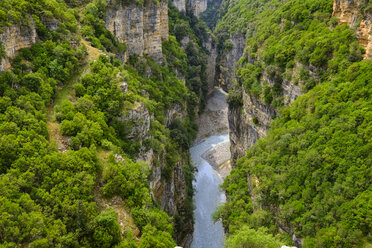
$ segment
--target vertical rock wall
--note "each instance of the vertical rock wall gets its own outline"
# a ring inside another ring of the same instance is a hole
[[[0,42],[4,47],[6,53],[5,58],[2,58],[0,66],[0,71],[9,70],[10,68],[9,58],[14,57],[19,49],[25,48],[31,46],[38,41],[38,37],[36,32],[34,19],[30,18],[28,25],[14,24],[6,28],[4,32],[0,34]]]
[[[213,37],[209,32],[207,41],[203,44],[209,53],[207,57],[207,65],[206,72],[208,88],[208,94],[209,94],[213,91],[215,86],[216,86],[216,65],[218,54]]]
[[[151,2],[143,6],[134,4],[124,5],[125,4],[110,5],[107,11],[106,20],[106,28],[113,33],[119,42],[125,42],[128,48],[123,60],[126,60],[127,56],[137,54],[141,56],[145,54],[153,58],[155,61],[160,62],[162,58],[162,40],[168,40],[168,7],[166,2],[161,2],[157,4],[153,2]]]
[[[372,13],[370,12],[365,13],[361,13],[361,8],[369,1],[361,0],[335,0],[333,6],[333,16],[339,18],[339,24],[346,24],[350,26],[350,27],[354,27],[359,24],[357,28],[357,36],[359,40],[360,45],[366,49],[365,59],[372,59]]]
[[[186,12],[186,0],[173,0],[172,2],[175,7],[181,12]]]
[[[188,9],[190,9],[196,17],[200,17],[200,14],[206,10],[208,6],[208,0],[189,0],[188,5]]]
[[[243,54],[246,42],[246,40],[243,34],[235,34],[230,37],[230,39],[232,46],[230,50],[221,56],[220,61],[220,65],[219,70],[220,72],[219,77],[219,81],[222,88],[226,91],[230,90],[233,86],[233,82],[236,77],[236,64]]]
[[[149,182],[153,199],[160,205],[163,210],[173,217],[182,221],[183,232],[176,233],[176,240],[178,244],[183,245],[190,243],[191,237],[193,230],[193,219],[188,216],[191,209],[187,209],[188,186],[186,181],[184,169],[185,165],[188,161],[187,157],[183,158],[181,162],[175,163],[167,178],[164,178],[164,172],[166,164],[165,152],[158,154],[154,152],[152,148],[146,147],[145,142],[152,138],[150,132],[150,127],[154,117],[147,108],[143,102],[134,103],[134,107],[123,114],[117,119],[132,129],[127,138],[140,143],[140,150],[137,159],[147,162],[150,166],[151,170],[151,174]],[[166,122],[168,126],[175,118],[184,118],[186,114],[181,105],[175,104],[168,110]],[[156,159],[157,163],[153,163]]]

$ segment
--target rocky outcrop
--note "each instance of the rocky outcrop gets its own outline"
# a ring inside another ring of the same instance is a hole
[[[201,13],[205,11],[207,9],[208,5],[208,0],[172,0],[172,4],[181,12],[188,12],[192,13],[197,17],[199,17]]]
[[[175,7],[181,12],[186,12],[186,0],[173,0],[172,2]]]
[[[30,47],[34,44],[40,40],[37,33],[35,21],[30,15],[26,23],[13,24],[6,28],[4,32],[0,33],[0,45],[4,46],[5,53],[5,57],[1,58],[0,65],[0,71],[10,70],[11,66],[10,63],[10,59],[15,56],[20,49]],[[55,31],[58,29],[60,21],[54,18],[42,18],[41,20],[48,30]]]
[[[192,217],[189,214],[190,209],[188,209],[187,200],[187,187],[186,180],[184,172],[184,166],[183,162],[177,162],[174,167],[169,180],[159,189],[162,189],[161,205],[164,210],[171,216],[176,217],[176,216],[181,217],[183,223],[182,232],[176,233],[176,239],[177,243],[182,245],[185,247],[189,247],[186,245],[192,238],[193,226],[193,222],[192,218],[186,219],[186,216]]]
[[[258,99],[251,95],[244,92],[242,98],[243,103],[243,107],[238,107],[230,106],[228,116],[229,120],[230,136],[232,160],[235,161],[239,158],[245,155],[248,148],[255,144],[258,139],[265,136],[273,117],[278,114],[276,110],[271,107],[270,105],[262,103]]]
[[[351,27],[355,27],[356,25],[360,23],[359,27],[357,27],[357,35],[360,45],[364,47],[366,51],[365,58],[368,59],[372,59],[372,12],[365,13],[361,13],[361,8],[366,4],[366,0],[335,0],[333,6],[333,16],[339,18],[339,24],[346,24]]]
[[[45,17],[41,19],[42,23],[46,26],[46,28],[52,31],[56,31],[58,29],[60,21],[58,19],[52,18],[45,18]]]
[[[208,34],[208,38],[206,42],[204,42],[204,46],[207,50],[209,52],[207,58],[207,67],[206,72],[208,87],[208,93],[210,93],[214,90],[216,78],[216,65],[218,53],[215,44],[214,40],[211,34]]]
[[[30,18],[28,24],[29,25],[14,24],[6,28],[4,32],[0,34],[0,42],[4,47],[5,53],[5,57],[1,61],[0,67],[0,71],[9,70],[10,68],[9,58],[14,57],[19,49],[25,48],[31,46],[38,41],[38,37],[36,31],[34,19]]]
[[[257,142],[260,138],[264,137],[269,129],[274,117],[280,113],[269,104],[264,103],[261,99],[254,96],[253,95],[242,90],[242,102],[243,106],[229,106],[229,125],[230,129],[231,151],[233,161],[245,155],[247,150]],[[300,87],[291,82],[284,80],[281,84],[283,100],[285,106],[288,106],[303,93]],[[267,84],[272,87],[275,83],[264,75],[262,78],[262,83]]]
[[[162,40],[167,40],[169,31],[168,26],[168,8],[167,3],[163,1],[159,3],[152,1],[144,5],[140,5],[132,4],[126,5],[122,3],[118,4],[111,4],[108,8],[106,18],[106,28],[113,33],[120,43],[121,42],[126,43],[128,49],[125,55],[123,56],[125,62],[129,55],[137,54],[141,56],[145,54],[153,58],[155,61],[160,62],[162,58]]]
[[[193,230],[193,222],[192,218],[186,218],[191,210],[187,208],[188,187],[184,172],[185,164],[188,163],[188,157],[183,158],[180,162],[175,163],[170,171],[165,172],[167,166],[164,152],[160,154],[154,152],[152,148],[146,145],[151,138],[151,122],[155,119],[143,102],[137,102],[128,110],[124,112],[118,120],[123,123],[127,129],[127,138],[140,144],[140,149],[137,157],[137,161],[141,160],[146,162],[150,165],[151,171],[149,182],[153,199],[171,216],[182,219],[183,225],[183,232],[176,233],[176,240],[178,244],[184,245],[190,241]],[[186,115],[181,104],[175,104],[167,111],[166,118],[166,125],[170,125],[175,118],[183,119]],[[123,93],[128,90],[126,81],[119,84]]]
[[[190,0],[188,3],[189,6],[188,7],[196,17],[200,17],[200,14],[206,10],[208,6],[208,0]]]
[[[199,18],[203,12],[204,12],[208,9],[215,8],[213,9],[218,9],[222,1],[220,0],[209,1],[207,0],[172,0],[172,3],[180,12],[184,12],[191,13],[195,16]]]
[[[176,118],[183,119],[184,119],[185,113],[183,113],[182,108],[182,106],[180,104],[176,103],[167,111],[166,118],[166,126],[168,127]]]
[[[231,44],[231,49],[221,56],[220,60],[219,75],[219,83],[222,88],[226,91],[230,90],[233,86],[233,81],[236,77],[236,64],[238,60],[242,57],[244,50],[246,42],[245,37],[241,34],[236,34],[231,36],[230,40]]]

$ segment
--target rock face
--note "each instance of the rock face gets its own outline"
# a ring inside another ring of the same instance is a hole
[[[186,12],[186,0],[173,0],[172,2],[175,7],[181,12]]]
[[[144,143],[150,139],[151,137],[149,134],[151,122],[154,118],[152,114],[150,114],[145,104],[141,102],[136,104],[132,109],[125,113],[124,112],[120,118],[119,116],[119,121],[123,122],[127,124],[131,127],[130,132],[127,137],[134,141],[139,142],[140,146],[140,150],[138,156],[138,160],[141,160],[151,164],[153,160],[153,149],[147,149]]]
[[[264,103],[263,98],[252,95],[233,82],[237,80],[236,70],[237,68],[236,62],[243,56],[252,64],[255,62],[248,53],[244,53],[245,43],[245,37],[241,34],[236,34],[231,36],[230,40],[231,44],[231,49],[220,56],[219,60],[220,66],[218,74],[220,86],[227,91],[234,89],[242,92],[242,106],[229,106],[228,119],[229,120],[232,162],[234,164],[238,158],[244,156],[249,148],[256,143],[258,139],[265,136],[274,117],[280,113],[269,104]],[[281,88],[281,94],[283,98],[283,102],[285,106],[289,106],[297,97],[303,94],[300,86],[290,81],[284,79],[280,82]],[[262,87],[265,85],[272,87],[277,83],[264,72],[260,82]],[[293,74],[298,74],[295,70],[305,67],[297,62]],[[309,72],[309,76],[316,77],[316,72],[312,72],[312,68],[306,68]]]
[[[333,6],[333,16],[339,18],[340,24],[347,24],[351,27],[355,27],[360,21],[360,25],[357,29],[357,36],[359,40],[360,45],[366,49],[365,59],[372,59],[372,13],[368,12],[362,15],[361,16],[360,7],[364,5],[367,2],[364,0],[335,0]]]
[[[230,136],[232,160],[235,161],[246,154],[247,149],[256,143],[258,139],[265,136],[268,129],[272,120],[272,117],[276,115],[277,111],[267,104],[262,103],[258,99],[251,95],[243,92],[243,107],[236,107],[230,106],[228,115],[230,131]]]
[[[212,92],[215,86],[216,78],[216,65],[218,53],[217,52],[217,48],[215,47],[215,43],[211,34],[208,34],[208,38],[206,42],[203,44],[204,46],[209,52],[207,59],[207,69],[206,69],[208,88],[208,93]]]
[[[203,12],[205,12],[208,8],[212,8],[220,5],[221,1],[216,2],[216,0],[212,1],[204,0],[172,0],[173,5],[181,12],[186,12],[193,13],[193,15],[199,18]]]
[[[267,104],[253,95],[242,90],[242,100],[243,106],[239,107],[231,106],[229,108],[229,119],[230,135],[231,147],[232,161],[236,161],[239,157],[245,156],[247,150],[257,142],[259,138],[265,137],[267,132],[274,117],[280,113],[269,104]],[[285,105],[288,106],[301,95],[303,94],[299,86],[297,86],[290,82],[284,80],[282,84],[282,93]],[[267,83],[271,84],[269,80],[262,79]]]
[[[231,49],[224,55],[222,57],[220,60],[220,65],[219,72],[220,70],[219,78],[220,86],[226,91],[232,89],[233,85],[233,81],[236,77],[236,64],[238,60],[242,57],[244,50],[246,42],[244,35],[240,34],[236,34],[231,36],[230,40],[232,45]]]
[[[14,57],[19,49],[29,47],[38,41],[38,37],[36,32],[34,19],[30,18],[27,26],[19,24],[15,24],[7,28],[4,32],[0,34],[0,42],[4,47],[6,55],[2,60],[0,66],[0,71],[9,70],[10,68],[9,58]]]
[[[186,245],[191,239],[191,235],[193,231],[193,222],[192,218],[186,219],[188,212],[187,206],[188,186],[185,177],[184,168],[188,158],[183,158],[181,162],[175,163],[167,178],[164,177],[165,163],[165,153],[157,154],[145,144],[152,138],[150,131],[151,123],[154,118],[143,102],[138,102],[129,110],[125,112],[117,120],[123,122],[128,129],[127,137],[133,141],[139,142],[140,146],[139,152],[137,156],[137,161],[141,160],[147,162],[150,166],[151,170],[151,174],[149,182],[153,199],[171,216],[182,219],[184,228],[182,233],[177,233],[176,240],[178,244]],[[167,126],[176,118],[182,119],[187,115],[179,104],[176,104],[167,111],[166,120]],[[126,82],[120,84],[123,92],[127,90]],[[156,159],[157,163],[153,163]]]
[[[107,11],[106,20],[106,28],[113,33],[119,42],[125,42],[128,48],[127,53],[123,56],[125,62],[129,55],[137,54],[141,56],[145,54],[153,58],[155,61],[160,62],[162,58],[162,40],[167,40],[169,31],[168,24],[168,7],[166,2],[156,3],[152,1],[143,6],[134,4],[125,5],[122,3],[109,6]]]
[[[187,209],[188,186],[186,181],[184,169],[185,165],[188,161],[188,158],[183,158],[181,162],[174,163],[172,170],[169,175],[164,178],[163,171],[163,164],[165,164],[165,158],[158,154],[157,160],[160,161],[160,165],[155,165],[151,162],[150,164],[152,168],[152,173],[150,181],[150,187],[152,190],[153,197],[170,216],[182,218],[183,225],[182,232],[176,234],[176,239],[177,243],[182,245],[187,248],[192,239],[193,226],[193,222],[192,218],[187,218],[190,209]],[[170,125],[174,119],[178,118],[183,119],[186,114],[178,103],[176,104],[168,110],[166,120],[167,125]]]
[[[256,143],[258,139],[265,136],[267,131],[274,116],[280,113],[274,108],[249,93],[243,92],[242,96],[243,106],[239,107],[230,106],[229,111],[229,121],[232,158],[233,162],[238,158],[245,155],[247,149]],[[333,15],[340,19],[340,24],[347,24],[352,27],[356,26],[360,21],[360,25],[357,29],[357,35],[360,43],[366,50],[365,59],[372,59],[372,14],[368,13],[361,15],[360,7],[365,4],[365,0],[335,0],[333,7]],[[234,87],[233,82],[236,77],[235,71],[237,62],[244,53],[245,39],[243,35],[235,35],[231,37],[232,49],[220,59],[220,84],[225,90],[229,90]],[[301,87],[287,80],[283,80],[281,84],[282,93],[285,106],[289,106],[298,96],[302,95]],[[309,76],[316,78],[318,73],[314,68],[306,67],[296,62],[296,68],[304,67],[309,72]],[[272,86],[276,83],[271,80],[264,74],[261,80]],[[252,64],[249,54],[244,54]]]
[[[193,13],[196,17],[200,17],[200,14],[206,10],[208,5],[208,0],[190,0],[188,3],[189,7],[188,7]]]
[[[187,11],[191,12],[197,17],[199,17],[201,13],[205,11],[207,8],[208,4],[208,0],[187,0],[189,1],[183,0],[172,0],[173,5],[181,12],[185,12]]]

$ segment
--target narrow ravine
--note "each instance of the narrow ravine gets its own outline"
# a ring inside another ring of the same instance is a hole
[[[221,191],[219,186],[222,184],[224,178],[231,171],[230,162],[230,146],[228,129],[226,95],[221,89],[216,89],[208,100],[208,103],[205,111],[201,116],[199,120],[199,133],[194,145],[190,151],[193,163],[197,170],[194,183],[195,195],[194,200],[195,208],[194,215],[195,221],[192,248],[223,248],[225,236],[221,222],[214,223],[212,216],[219,204],[225,202],[226,198],[224,192]]]

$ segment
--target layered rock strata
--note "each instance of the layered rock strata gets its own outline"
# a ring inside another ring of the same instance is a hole
[[[333,16],[339,18],[339,24],[346,24],[353,28],[356,27],[357,29],[357,35],[360,45],[364,47],[366,51],[365,56],[366,59],[372,59],[372,12],[361,13],[361,9],[367,5],[368,1],[362,0],[335,0],[333,6]]]
[[[126,43],[128,49],[123,57],[125,62],[127,60],[128,56],[136,54],[142,56],[147,55],[153,58],[156,62],[160,62],[163,56],[162,51],[162,40],[167,40],[169,35],[168,20],[168,7],[166,2],[156,3],[152,1],[144,5],[133,4],[125,5],[122,3],[114,5],[110,5],[107,11],[106,20],[106,28],[115,35],[119,42]]]
[[[23,48],[29,47],[38,41],[38,37],[36,31],[35,24],[34,20],[30,17],[28,25],[14,24],[6,28],[4,32],[0,34],[0,45],[4,46],[5,56],[1,60],[0,71],[9,70],[10,68],[10,64],[9,59],[15,56],[18,51]]]
[[[233,82],[236,77],[236,64],[243,54],[246,42],[245,36],[242,34],[235,34],[230,37],[231,49],[223,54],[219,59],[220,66],[219,67],[219,83],[222,88],[226,91],[228,91],[233,88]]]

